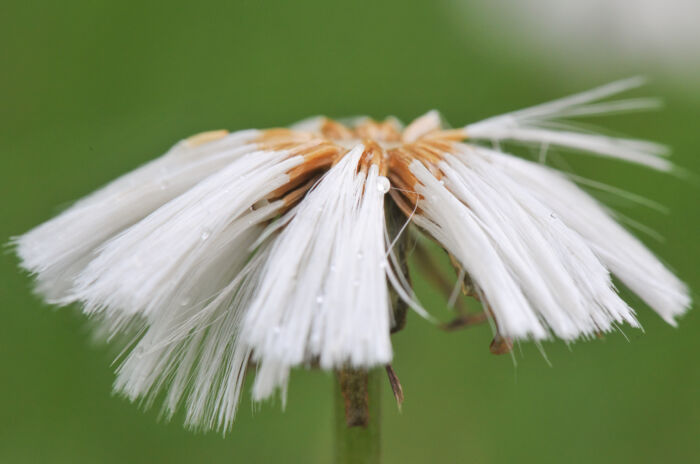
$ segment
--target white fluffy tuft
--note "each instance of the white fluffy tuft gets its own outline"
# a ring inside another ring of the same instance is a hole
[[[493,117],[468,125],[464,128],[468,137],[475,140],[506,141],[571,149],[586,153],[615,158],[644,165],[658,170],[669,171],[674,168],[673,164],[662,156],[668,155],[668,148],[652,142],[593,134],[575,130],[559,130],[553,122],[566,118],[596,115],[653,108],[658,106],[658,102],[651,99],[636,99],[599,103],[593,103],[601,99],[641,85],[645,81],[640,78],[632,78],[613,83],[581,93],[529,108]]]
[[[269,194],[289,181],[288,171],[304,162],[303,155],[291,156],[287,151],[256,151],[254,144],[242,143],[258,133],[250,131],[193,148],[188,140],[180,143],[171,153],[126,176],[76,204],[71,210],[19,239],[19,245],[25,259],[39,260],[32,269],[53,279],[55,273],[64,276],[59,302],[65,304],[80,301],[86,313],[96,317],[107,336],[128,332],[135,346],[120,365],[114,389],[133,400],[141,399],[149,405],[160,392],[165,392],[164,413],[169,417],[183,401],[186,407],[186,423],[193,427],[228,430],[234,418],[251,349],[239,337],[242,317],[255,292],[273,237],[258,245],[260,249],[251,260],[251,247],[256,244],[270,219],[277,215],[285,205],[284,200],[266,201]],[[79,244],[74,237],[60,235],[39,255],[33,241],[63,227],[78,231],[87,243]],[[167,180],[165,191],[158,185]]]
[[[484,294],[486,300],[499,322],[500,330],[514,337],[523,338],[531,337],[539,339],[547,337],[547,332],[540,322],[535,311],[525,296],[520,286],[511,273],[476,214],[452,193],[419,161],[414,161],[409,167],[419,182],[414,188],[423,198],[418,202],[422,212],[414,217],[414,222],[428,232],[451,253],[456,257],[473,280]]]
[[[635,293],[639,296],[666,321],[675,326],[675,317],[683,314],[689,307],[691,302],[687,286],[670,271],[636,238],[615,221],[598,202],[568,179],[565,175],[550,168],[492,150],[474,146],[472,153],[491,162],[520,185],[527,189],[552,211],[568,226],[582,236],[604,265]]]
[[[260,133],[256,130],[247,130],[230,134],[218,140],[194,146],[189,140],[180,141],[164,155],[121,177],[76,203],[64,212],[14,240],[22,267],[36,275],[36,291],[51,303],[61,303],[76,276],[93,256],[94,250],[111,237],[137,222],[156,209],[193,186],[198,182],[240,156],[256,149],[252,141]]]
[[[303,162],[303,156],[290,157],[285,151],[260,151],[245,155],[157,210],[101,247],[96,256],[78,276],[73,290],[65,300],[83,302],[87,314],[104,310],[114,316],[139,314],[150,319],[157,318],[170,307],[198,305],[205,301],[233,277],[248,255],[247,246],[240,246],[244,236],[258,234],[250,229],[270,218],[282,205],[278,202],[251,209],[262,199],[288,181],[287,171]]]
[[[269,250],[269,241],[262,248],[213,299],[195,308],[173,308],[172,314],[150,325],[141,339],[119,368],[114,388],[132,400],[143,398],[149,405],[161,391],[167,390],[162,412],[168,417],[172,416],[180,404],[184,401],[186,412],[186,424],[191,427],[207,430],[216,428],[224,432],[229,430],[234,420],[250,355],[247,345],[241,342],[240,331],[242,317],[259,282],[260,272]]]
[[[315,172],[317,159],[298,155],[306,146],[268,152],[253,141],[262,133],[253,129],[227,135],[222,131],[204,133],[176,144],[169,152],[90,195],[61,214],[14,240],[23,267],[36,275],[38,293],[57,304],[83,303],[85,313],[96,318],[105,335],[129,337],[133,349],[122,357],[114,390],[147,404],[164,396],[163,413],[169,418],[183,404],[188,426],[226,431],[232,426],[249,360],[258,363],[252,399],[261,401],[280,389],[284,403],[290,370],[299,365],[319,365],[322,369],[371,368],[392,361],[390,333],[392,318],[389,285],[419,314],[430,318],[416,300],[391,248],[399,237],[389,238],[383,202],[391,184],[366,157],[365,146],[353,140],[341,144],[350,151],[339,158],[292,210],[285,199],[272,200],[283,185],[292,188],[289,172],[309,161],[303,172]],[[420,196],[401,233],[411,220],[428,232],[462,264],[461,277],[468,272],[502,336],[520,339],[561,338],[571,340],[614,329],[622,322],[638,326],[633,310],[621,300],[611,281],[611,271],[670,323],[690,305],[687,287],[608,214],[605,209],[560,172],[482,147],[457,144],[429,167],[417,159],[408,166],[418,182],[414,189]],[[639,85],[641,79],[632,79],[466,126],[466,135],[473,139],[552,145],[632,161],[663,170],[671,169],[663,147],[647,142],[602,136],[566,129],[557,119],[650,108],[657,102],[645,99],[595,103],[600,99]],[[404,143],[418,142],[441,127],[440,115],[433,110],[409,125],[402,135]],[[299,122],[293,129],[321,135],[322,117]]]
[[[256,400],[265,399],[279,387],[284,390],[290,367],[318,360],[322,368],[332,368],[347,364],[357,367],[368,367],[388,363],[392,357],[390,338],[390,309],[386,275],[388,268],[385,239],[384,204],[386,180],[378,175],[376,166],[372,166],[367,173],[357,172],[364,147],[359,144],[329,170],[294,212],[294,216],[276,240],[266,264],[261,284],[244,320],[242,333],[260,364],[252,394]]]
[[[415,189],[423,196],[418,205],[423,211],[415,220],[447,248],[461,263],[477,285],[495,318],[501,335],[516,338],[546,338],[551,333],[563,339],[571,340],[615,329],[618,322],[638,326],[634,313],[618,295],[612,283],[608,268],[614,272],[667,320],[673,323],[672,316],[682,313],[689,303],[685,287],[646,250],[598,207],[593,200],[564,178],[547,169],[504,154],[463,145],[458,153],[446,154],[438,166],[445,176],[439,181],[421,162],[415,161],[409,166],[419,182]]]
[[[181,402],[185,402],[187,424],[193,427],[228,429],[234,417],[250,350],[240,337],[241,321],[256,289],[272,240],[265,241],[251,260],[251,247],[263,232],[265,223],[279,212],[284,205],[282,200],[267,202],[263,199],[289,180],[287,172],[304,161],[302,156],[289,156],[285,151],[259,151],[245,155],[157,210],[101,247],[97,256],[80,274],[70,297],[84,303],[86,313],[102,316],[112,332],[126,329],[138,321],[141,325],[136,345],[119,368],[114,388],[133,400],[142,399],[149,405],[161,391],[165,391],[164,413],[170,417]]]

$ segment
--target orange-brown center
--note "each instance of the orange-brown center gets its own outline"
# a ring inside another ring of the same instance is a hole
[[[280,128],[263,131],[257,141],[261,150],[287,150],[294,155],[303,155],[304,162],[288,172],[289,182],[272,193],[269,200],[283,198],[289,207],[299,201],[314,184],[318,178],[353,147],[360,143],[365,147],[360,161],[359,170],[366,172],[372,164],[378,166],[379,174],[388,177],[392,187],[390,195],[405,214],[411,215],[420,196],[414,190],[417,180],[408,167],[413,161],[419,160],[439,179],[442,175],[438,166],[445,152],[453,151],[455,143],[466,139],[466,133],[461,129],[445,130],[433,121],[423,117],[402,128],[398,122],[392,119],[379,122],[371,119],[365,119],[351,126],[329,119],[324,119],[317,131],[304,131]]]

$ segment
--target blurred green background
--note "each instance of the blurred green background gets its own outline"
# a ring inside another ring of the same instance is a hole
[[[485,17],[468,14],[453,1],[241,1],[157,2],[101,1],[45,2],[4,0],[0,20],[0,208],[0,241],[25,231],[49,217],[70,202],[166,150],[174,141],[199,131],[284,125],[314,114],[396,116],[406,121],[436,107],[454,124],[463,124],[631,75],[648,74],[653,83],[641,93],[662,96],[667,103],[663,112],[610,118],[600,122],[625,133],[672,144],[677,164],[700,173],[698,126],[700,91],[694,76],[678,78],[650,60],[630,62],[606,49],[604,60],[574,67],[543,49],[511,35]],[[560,342],[543,345],[551,367],[533,344],[523,344],[512,357],[489,354],[490,330],[487,325],[448,335],[412,314],[405,330],[394,337],[395,365],[407,397],[401,414],[394,405],[388,383],[384,387],[383,457],[386,463],[433,462],[512,463],[700,462],[700,315],[692,310],[676,329],[667,326],[638,300],[630,296],[647,333],[629,329],[597,341],[567,346]],[[157,421],[157,410],[144,411],[111,394],[113,351],[91,345],[85,321],[72,309],[50,309],[31,294],[31,280],[16,269],[16,258],[8,251],[0,262],[0,463],[62,463],[329,462],[332,455],[332,381],[327,373],[299,371],[293,375],[286,412],[274,403],[253,408],[246,394],[233,431],[227,436],[185,432],[179,419],[167,424]],[[640,236],[696,290],[699,283],[698,190],[694,183],[616,162],[567,154],[566,162],[575,172],[649,197],[671,208],[667,216],[607,195],[600,197],[625,214],[664,234],[664,243]],[[419,296],[438,318],[449,319],[444,299],[418,278]]]

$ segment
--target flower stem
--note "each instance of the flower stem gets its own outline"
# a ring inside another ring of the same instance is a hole
[[[335,409],[335,464],[378,464],[380,460],[380,388],[381,370],[368,371],[349,369],[342,369],[336,373],[334,397]]]

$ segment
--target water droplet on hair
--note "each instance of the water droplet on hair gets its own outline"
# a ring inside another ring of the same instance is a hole
[[[201,232],[200,239],[203,241],[207,240],[210,236],[211,235],[211,231],[207,229],[205,229]]]
[[[385,194],[390,190],[390,184],[389,180],[385,177],[381,176],[377,178],[377,189],[380,193]]]
[[[387,268],[388,264],[389,263],[385,260],[381,260],[379,264],[380,269],[384,269]]]
[[[316,298],[316,303],[321,304],[323,303],[324,299],[325,298],[321,295],[318,295]]]

